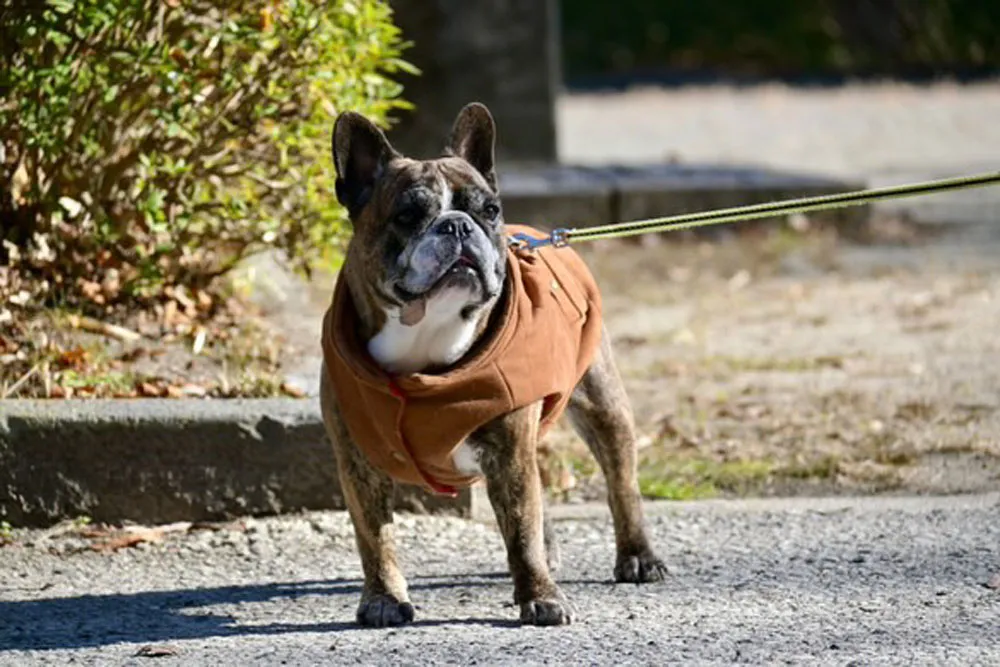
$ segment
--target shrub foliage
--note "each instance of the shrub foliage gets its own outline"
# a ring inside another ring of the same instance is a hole
[[[282,250],[298,267],[307,268],[343,231],[342,211],[335,205],[328,142],[334,116],[342,109],[354,109],[383,120],[390,109],[403,105],[393,72],[413,69],[399,57],[404,46],[386,2],[367,0],[0,0],[0,310],[5,299],[109,308],[115,304],[155,301],[168,285],[202,288],[245,256],[268,246]]]

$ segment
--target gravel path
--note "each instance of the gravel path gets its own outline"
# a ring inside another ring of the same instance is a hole
[[[404,567],[409,576],[419,619],[411,628],[361,631],[351,624],[361,576],[346,516],[336,512],[237,522],[219,529],[175,533],[162,541],[109,553],[94,552],[76,532],[50,536],[36,531],[15,534],[16,543],[0,550],[0,665],[65,664],[142,664],[136,653],[165,653],[162,664],[195,665],[436,664],[733,664],[997,664],[1000,659],[1000,494],[962,497],[715,502],[649,505],[651,531],[673,574],[664,584],[640,588],[611,585],[612,539],[605,509],[586,505],[558,507],[556,528],[564,551],[561,579],[578,612],[573,626],[553,629],[518,628],[499,536],[491,526],[454,519],[407,516],[399,520]]]

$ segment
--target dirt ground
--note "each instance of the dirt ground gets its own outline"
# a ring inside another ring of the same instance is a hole
[[[1000,188],[890,202],[876,207],[879,214],[948,225],[950,234],[871,245],[838,242],[828,236],[783,234],[736,238],[710,245],[667,243],[639,248],[608,246],[584,249],[604,289],[608,322],[646,446],[641,464],[644,491],[654,496],[683,497],[723,494],[766,494],[967,491],[1000,487],[1000,359],[998,345],[1000,266]],[[560,96],[557,109],[560,160],[584,164],[639,163],[668,159],[696,163],[748,164],[864,180],[875,185],[998,169],[1000,134],[993,118],[1000,107],[1000,79],[972,85],[881,83],[805,88],[782,85],[647,88],[618,93],[571,93]],[[571,487],[568,497],[596,495],[600,485],[579,443],[563,434],[549,476],[555,488]]]
[[[696,241],[600,245],[583,249],[603,289],[607,322],[636,415],[643,447],[640,465],[643,490],[650,496],[681,498],[721,495],[771,495],[882,492],[942,493],[1000,489],[1000,263],[1000,227],[960,227],[941,234],[907,232],[891,243],[858,244],[837,239],[833,233],[773,229],[709,243]],[[565,430],[554,435],[550,482],[571,497],[600,495],[600,480],[583,446]]]

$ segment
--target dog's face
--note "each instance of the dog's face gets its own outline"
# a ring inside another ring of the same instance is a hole
[[[445,309],[461,322],[478,322],[502,293],[506,269],[506,243],[493,163],[495,124],[484,106],[473,104],[460,111],[443,157],[423,162],[398,155],[381,131],[359,114],[345,113],[338,118],[334,131],[333,151],[337,174],[337,198],[348,210],[354,231],[347,258],[355,298],[367,302],[359,305],[374,332],[381,330],[387,319],[395,319],[404,327],[418,327],[426,319],[441,318]]]

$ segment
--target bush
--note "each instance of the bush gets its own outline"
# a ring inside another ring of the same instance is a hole
[[[411,67],[398,58],[404,45],[385,1],[365,0],[0,0],[0,268],[0,312],[8,295],[18,304],[30,299],[108,311],[116,303],[150,303],[172,284],[201,289],[244,257],[264,248],[280,248],[297,267],[308,269],[324,249],[342,238],[343,214],[335,202],[329,144],[333,118],[341,109],[355,109],[379,120],[401,105],[400,87],[387,76]]]

